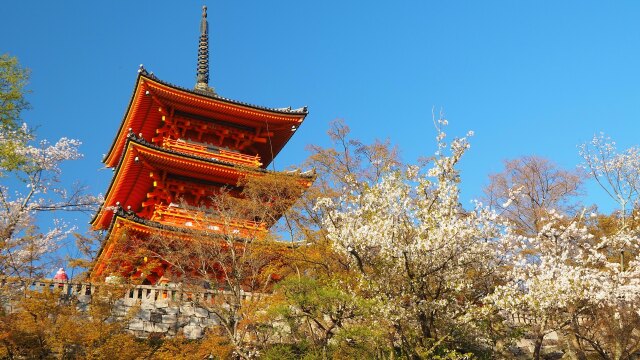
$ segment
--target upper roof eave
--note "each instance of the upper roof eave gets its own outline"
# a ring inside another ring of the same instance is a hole
[[[300,124],[308,114],[308,110],[306,106],[296,109],[290,107],[284,108],[272,108],[259,106],[222,97],[214,93],[206,91],[194,89],[189,89],[172,84],[161,80],[151,73],[147,72],[141,65],[136,81],[127,109],[122,120],[116,136],[113,140],[111,145],[103,161],[107,164],[107,159],[110,157],[114,150],[122,133],[135,101],[138,88],[146,81],[154,82],[178,92],[185,93],[189,95],[222,102],[228,104],[242,107],[262,113],[266,112],[278,116],[293,116],[300,119],[299,122]]]

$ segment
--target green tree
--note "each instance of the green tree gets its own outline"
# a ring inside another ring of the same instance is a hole
[[[0,56],[0,141],[0,173],[0,177],[4,172],[14,170],[25,162],[24,156],[18,151],[18,145],[26,143],[30,138],[30,133],[26,127],[21,122],[21,117],[22,111],[31,107],[25,96],[28,92],[25,88],[29,79],[29,70],[21,67],[17,58],[4,54]]]
[[[21,115],[22,111],[31,107],[25,97],[26,92],[25,88],[29,79],[30,72],[19,64],[17,58],[10,56],[7,53],[0,56],[0,124],[3,128],[14,129],[20,126]]]

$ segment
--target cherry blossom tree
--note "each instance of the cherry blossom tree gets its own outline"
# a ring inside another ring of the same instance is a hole
[[[547,222],[535,237],[527,237],[510,233],[504,236],[505,245],[512,249],[512,267],[509,272],[507,283],[498,287],[492,297],[496,305],[511,314],[525,314],[538,332],[556,331],[563,335],[567,352],[574,358],[585,359],[588,351],[595,351],[604,359],[623,359],[639,350],[640,342],[638,335],[640,317],[636,310],[640,300],[640,269],[636,260],[630,261],[624,269],[616,256],[611,256],[610,248],[619,243],[638,242],[627,235],[618,234],[596,238],[590,229],[591,221],[584,216],[569,220],[557,213],[551,213]],[[529,254],[532,248],[536,250],[536,257],[532,259]]]
[[[446,119],[435,121],[437,130],[437,152],[427,163],[431,166],[426,172],[417,166],[408,166],[403,169],[387,168],[374,182],[365,183],[356,178],[344,179],[348,187],[338,199],[327,198],[317,201],[324,215],[323,225],[335,251],[347,257],[357,271],[360,291],[379,301],[378,316],[392,322],[398,347],[408,356],[428,356],[434,344],[448,343],[461,349],[466,340],[480,344],[491,337],[486,332],[480,336],[479,319],[487,320],[490,316],[482,305],[484,297],[490,292],[496,269],[500,264],[494,239],[499,235],[495,213],[477,203],[472,210],[465,210],[459,203],[459,173],[456,166],[469,147],[467,137],[455,139],[448,145],[444,130]]]
[[[324,208],[315,206],[317,200],[326,198],[337,199],[350,193],[362,191],[371,184],[378,182],[384,174],[400,169],[400,162],[397,149],[391,146],[388,140],[384,141],[377,140],[370,144],[366,144],[350,136],[350,129],[341,119],[331,122],[328,134],[333,146],[325,148],[318,145],[309,145],[308,149],[311,153],[304,166],[315,170],[316,176],[313,186],[304,193],[302,199],[295,204],[285,217],[286,222],[280,226],[280,230],[287,233],[294,241],[309,242],[316,244],[327,243],[326,235],[322,228],[324,213]]]
[[[630,211],[637,207],[640,194],[640,150],[637,146],[631,147],[622,152],[617,152],[616,143],[602,133],[593,137],[591,141],[580,146],[580,154],[584,160],[583,166],[591,176],[610,197],[618,204],[623,228]]]
[[[533,324],[531,329],[540,336],[534,356],[539,357],[542,336],[554,330],[562,336],[566,354],[571,358],[587,359],[587,354],[594,353],[603,359],[627,359],[640,350],[640,315],[637,310],[640,305],[640,264],[637,256],[640,249],[637,215],[632,209],[637,206],[640,163],[637,149],[632,148],[618,154],[614,143],[601,135],[581,147],[581,154],[585,160],[585,167],[596,181],[619,204],[619,209],[610,217],[584,211],[571,218],[554,211],[548,212],[538,233],[528,237],[509,230],[501,238],[505,247],[511,249],[508,255],[511,266],[505,276],[507,282],[499,286],[491,297],[496,305],[510,314],[525,314]],[[613,225],[606,222],[607,218],[613,218]]]
[[[0,157],[0,276],[42,276],[45,269],[45,257],[55,251],[61,243],[74,229],[59,218],[49,217],[49,223],[45,224],[38,220],[38,214],[63,210],[80,211],[92,209],[99,201],[95,197],[85,195],[82,187],[77,186],[70,190],[61,183],[61,163],[81,158],[78,148],[81,143],[77,140],[63,138],[52,144],[45,140],[37,141],[35,135],[26,124],[20,124],[20,112],[29,107],[23,96],[24,92],[23,87],[28,78],[28,72],[20,67],[15,59],[3,55],[0,59],[0,142],[1,146]],[[42,232],[40,226],[47,227]]]

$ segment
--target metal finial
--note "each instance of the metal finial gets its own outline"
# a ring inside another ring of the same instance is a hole
[[[207,6],[202,6],[202,17],[200,27],[200,37],[198,51],[197,76],[197,80],[195,88],[199,90],[214,91],[208,86],[209,78],[209,44],[208,33],[207,10]]]

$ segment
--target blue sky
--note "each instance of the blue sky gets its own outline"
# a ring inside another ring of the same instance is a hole
[[[435,132],[431,120],[432,108],[443,109],[450,123],[449,134],[460,136],[473,129],[472,149],[462,163],[464,200],[478,197],[489,173],[501,170],[501,160],[531,154],[545,156],[568,168],[580,163],[576,146],[603,130],[625,147],[638,143],[640,109],[640,2],[624,1],[380,1],[357,2],[335,1],[110,1],[19,1],[4,2],[0,33],[0,52],[15,55],[32,73],[30,100],[34,109],[25,114],[25,121],[38,126],[38,135],[53,140],[65,136],[82,140],[85,159],[66,166],[66,179],[84,181],[94,193],[105,192],[113,172],[101,169],[101,158],[111,144],[127,106],[140,62],[162,79],[188,88],[194,86],[200,10],[202,4],[209,5],[211,49],[211,83],[221,96],[269,107],[308,106],[311,114],[276,160],[279,169],[301,163],[306,158],[306,144],[328,144],[326,133],[330,121],[342,117],[356,136],[365,141],[384,137],[399,145],[403,158],[409,162],[433,152]],[[592,186],[592,196],[601,196]],[[89,218],[78,220],[84,225]]]

